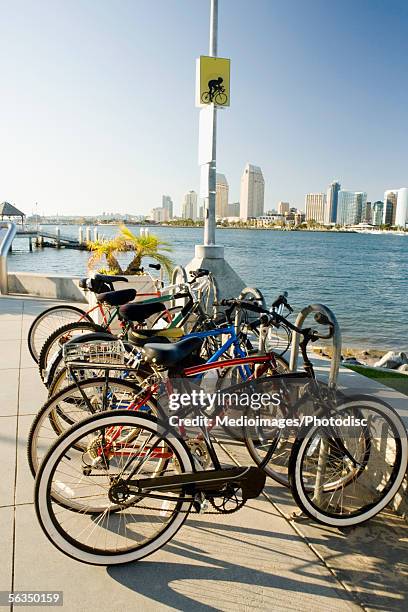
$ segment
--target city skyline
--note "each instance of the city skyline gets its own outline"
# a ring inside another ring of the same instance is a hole
[[[162,193],[171,193],[179,215],[183,194],[193,187],[198,191],[199,171],[197,164],[198,112],[194,105],[195,59],[208,49],[209,4],[206,0],[191,2],[184,0],[145,2],[123,0],[119,9],[106,0],[94,3],[77,0],[75,4],[29,1],[4,4],[0,29],[0,62],[6,94],[0,101],[2,128],[0,201],[9,200],[28,213],[35,212],[35,201],[41,213],[77,213],[120,209],[133,214],[146,214],[159,204]],[[231,202],[239,199],[241,169],[248,159],[262,167],[265,179],[265,209],[284,199],[301,208],[305,192],[318,192],[328,177],[341,176],[344,184],[355,191],[363,185],[373,201],[383,198],[384,185],[407,185],[407,156],[404,140],[396,137],[408,128],[405,105],[408,8],[407,2],[380,3],[367,0],[334,2],[293,0],[287,3],[257,0],[251,3],[251,20],[247,20],[248,6],[243,0],[219,0],[219,54],[231,58],[232,106],[220,114],[218,141],[218,165],[229,179]],[[392,44],[380,46],[384,31],[392,32]],[[398,83],[399,96],[389,95]]]

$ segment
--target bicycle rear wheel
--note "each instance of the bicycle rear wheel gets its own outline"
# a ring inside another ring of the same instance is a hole
[[[34,361],[38,364],[39,355],[44,343],[55,330],[68,323],[83,320],[92,321],[91,317],[82,309],[74,306],[67,305],[65,306],[55,306],[44,311],[36,317],[30,327],[27,340],[29,351]]]
[[[28,437],[27,450],[27,457],[31,473],[35,476],[39,466],[50,447],[60,435],[66,432],[69,428],[90,415],[109,410],[129,409],[139,389],[136,383],[115,378],[100,377],[92,380],[85,380],[77,384],[71,384],[63,389],[47,401],[38,412],[31,426]],[[155,404],[150,401],[144,406],[144,411],[152,412],[156,410]]]
[[[351,426],[335,426],[335,437],[331,430],[324,426],[317,426],[303,432],[293,446],[289,467],[289,477],[293,496],[302,511],[312,518],[324,524],[341,527],[359,524],[372,518],[388,504],[401,486],[407,467],[407,434],[403,423],[395,411],[384,402],[364,396],[347,399],[336,410],[336,417],[352,417],[366,420],[366,424]]]
[[[52,446],[43,462],[37,476],[35,490],[35,508],[40,525],[48,539],[62,552],[78,561],[99,565],[109,565],[136,561],[152,553],[166,544],[177,532],[184,522],[191,507],[191,501],[185,501],[186,493],[183,486],[179,491],[165,494],[152,490],[147,497],[142,494],[132,492],[127,484],[130,474],[130,466],[137,469],[132,479],[143,479],[193,471],[192,458],[184,442],[168,433],[154,419],[124,411],[93,416],[73,427]],[[79,500],[83,511],[76,512],[60,506],[51,498],[54,489],[67,491],[72,499]],[[136,431],[132,442],[124,445],[115,443],[115,436],[121,428]],[[76,447],[86,447],[86,453],[77,452]],[[165,454],[167,458],[165,472],[162,459]]]

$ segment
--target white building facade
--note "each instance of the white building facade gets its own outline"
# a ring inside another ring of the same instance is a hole
[[[262,216],[264,211],[264,199],[265,183],[261,168],[248,163],[241,178],[240,203],[240,219],[247,220],[250,218],[256,218]]]
[[[305,201],[306,221],[314,221],[317,223],[323,224],[325,220],[326,194],[322,193],[310,193],[306,194]]]
[[[198,198],[197,193],[193,190],[192,190],[185,194],[182,206],[182,218],[187,219],[197,220],[198,213],[197,208],[197,204]]]
[[[229,194],[229,185],[227,180],[224,174],[218,173],[216,175],[216,217],[225,218],[229,216],[228,206]]]

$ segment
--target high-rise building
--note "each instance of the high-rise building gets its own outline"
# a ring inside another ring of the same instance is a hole
[[[172,198],[168,195],[163,195],[162,198],[162,207],[167,210],[168,210],[168,219],[172,220],[173,216],[173,203]]]
[[[317,223],[324,224],[324,219],[326,203],[326,194],[322,193],[310,193],[306,195],[305,199],[306,221],[314,221]]]
[[[385,191],[384,196],[383,225],[395,225],[396,214],[398,193],[398,189],[394,189]]]
[[[372,203],[367,201],[362,205],[361,220],[362,223],[371,224],[372,220]]]
[[[244,172],[241,178],[240,203],[240,217],[244,220],[251,218],[255,218],[263,215],[264,209],[264,179],[261,168],[248,163],[245,167]]]
[[[376,226],[380,226],[381,225],[383,221],[383,217],[384,203],[381,201],[377,201],[372,204],[372,224]]]
[[[362,211],[366,204],[367,200],[367,194],[364,192],[355,192],[344,190],[340,190],[338,193],[338,202],[337,223],[341,225],[354,225],[360,223],[362,218]]]
[[[197,220],[197,193],[193,190],[192,190],[185,194],[184,199],[182,206],[182,218],[187,219]]]
[[[398,191],[397,203],[395,221],[395,225],[405,228],[408,221],[408,188],[400,188]]]
[[[332,223],[336,223],[337,219],[338,203],[338,194],[341,188],[340,182],[333,181],[329,187],[327,193],[327,201],[326,205],[324,222],[327,226]]]
[[[229,203],[228,208],[228,216],[231,217],[239,217],[240,215],[240,202],[235,202],[233,203]]]
[[[169,213],[168,209],[161,207],[157,207],[152,209],[150,215],[154,222],[158,223],[163,222],[165,222],[169,220]]]
[[[224,174],[218,173],[216,175],[216,217],[219,217],[223,218],[228,216],[228,209],[229,187],[228,182]]]
[[[280,201],[278,204],[278,214],[285,215],[285,214],[290,212],[290,204],[287,202]]]

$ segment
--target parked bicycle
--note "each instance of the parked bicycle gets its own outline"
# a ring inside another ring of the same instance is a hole
[[[233,512],[262,492],[266,477],[262,464],[268,461],[279,439],[279,432],[268,436],[270,446],[259,467],[223,468],[214,445],[211,426],[198,425],[198,434],[190,441],[184,439],[185,432],[170,424],[157,400],[150,415],[141,411],[152,401],[158,386],[164,385],[168,394],[184,385],[187,393],[198,377],[213,369],[257,363],[265,363],[266,356],[248,356],[241,359],[194,365],[202,343],[201,338],[190,338],[172,344],[146,343],[143,356],[154,372],[124,410],[118,409],[92,414],[63,433],[48,451],[37,474],[35,492],[35,507],[42,529],[53,544],[66,554],[80,561],[101,565],[135,561],[152,553],[174,536],[192,509],[205,513],[208,503],[215,512]],[[302,336],[301,347],[305,368],[303,380],[318,417],[365,416],[365,424],[347,430],[335,423],[307,427],[300,431],[292,448],[288,469],[292,491],[301,508],[316,519],[327,524],[341,526],[355,525],[370,518],[386,506],[400,486],[407,466],[407,438],[405,428],[397,414],[386,404],[365,398],[354,398],[340,402],[317,383],[306,346],[320,337],[327,338],[332,334],[332,322],[320,318],[318,323],[328,326],[329,331],[323,334],[312,329],[291,328]],[[253,374],[244,384],[246,389],[257,384],[275,389],[279,379],[283,384],[283,398],[290,389],[290,382],[298,373],[258,378],[254,367]],[[288,324],[287,320],[277,313],[262,313],[262,325]],[[179,421],[197,413],[191,403],[176,410]],[[123,355],[122,348],[117,340],[117,355]],[[123,364],[110,365],[106,369],[123,368]],[[92,411],[92,399],[87,397],[88,409]],[[196,451],[198,439],[201,453]],[[83,361],[77,367],[87,367]],[[199,412],[204,416],[206,407]],[[220,415],[225,409],[219,406]]]

